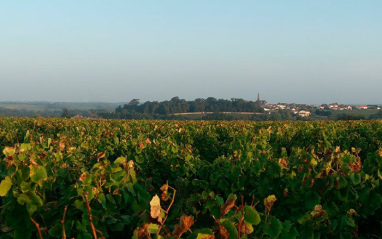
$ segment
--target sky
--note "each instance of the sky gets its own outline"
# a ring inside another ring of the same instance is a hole
[[[179,0],[106,1],[96,0],[16,0],[12,1],[0,0],[0,101],[49,101],[82,102],[86,101],[127,102],[135,98],[145,101],[159,101],[168,100],[175,96],[189,100],[211,97],[227,99],[238,98],[256,100],[258,91],[267,102],[303,103],[314,104],[337,102],[347,104],[382,104],[382,0],[287,0],[195,0],[191,1]]]

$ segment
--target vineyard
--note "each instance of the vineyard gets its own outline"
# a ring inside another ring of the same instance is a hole
[[[382,238],[382,121],[322,122],[253,122],[239,121],[233,122],[213,121],[144,121],[0,118],[0,234],[0,238],[77,238],[81,239],[102,238],[177,238],[205,239],[220,238],[304,238]]]

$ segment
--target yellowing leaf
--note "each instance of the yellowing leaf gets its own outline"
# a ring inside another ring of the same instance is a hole
[[[30,168],[30,177],[32,182],[38,183],[42,180],[48,179],[47,178],[47,173],[44,167],[42,166],[37,166],[31,165]]]
[[[275,196],[276,195],[272,195],[268,196],[268,197],[264,199],[264,204],[266,209],[266,213],[269,213],[274,203],[277,199]]]
[[[320,218],[326,215],[326,210],[323,210],[321,205],[316,205],[315,204],[314,209],[311,213],[312,217],[315,218]]]
[[[125,164],[127,161],[128,160],[124,157],[119,157],[113,162],[116,164]]]
[[[10,177],[7,176],[6,178],[1,181],[0,186],[0,196],[6,196],[12,185],[12,181]]]
[[[3,151],[3,153],[5,156],[9,156],[14,154],[15,152],[15,148],[11,147],[5,147]]]
[[[150,202],[150,215],[153,219],[157,219],[160,224],[162,221],[161,215],[160,198],[159,199],[158,195],[155,195]]]

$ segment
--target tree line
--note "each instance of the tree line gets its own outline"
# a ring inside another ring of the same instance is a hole
[[[131,100],[129,103],[122,106],[117,107],[114,114],[103,114],[99,115],[107,118],[111,117],[124,119],[137,118],[171,118],[174,114],[181,113],[210,112],[255,112],[260,113],[264,112],[263,108],[255,101],[249,101],[237,98],[232,98],[231,100],[221,99],[217,99],[213,97],[209,97],[206,99],[199,98],[192,101],[188,101],[184,99],[180,99],[179,97],[173,97],[172,99],[160,102],[156,101],[148,101],[142,104],[136,99]]]

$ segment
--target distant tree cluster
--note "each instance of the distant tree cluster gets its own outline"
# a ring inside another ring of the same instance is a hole
[[[378,111],[377,113],[373,114],[372,113],[369,117],[369,119],[382,119],[382,111]]]
[[[332,114],[333,113],[329,110],[323,110],[317,109],[315,112],[316,115],[323,116],[331,116]]]
[[[140,104],[138,99],[131,100],[129,104],[125,104],[124,107],[120,106],[116,109],[115,113],[118,118],[141,118],[139,117],[148,118],[160,118],[164,116],[167,116],[178,113],[207,112],[263,112],[263,110],[257,102],[234,98],[230,100],[218,99],[211,97],[204,99],[199,98],[193,101],[187,101],[178,97],[174,97],[170,100],[161,102],[156,101],[152,102],[148,101],[142,104]]]
[[[347,114],[342,114],[338,116],[337,119],[338,120],[364,120],[365,118],[365,117],[361,115]]]

